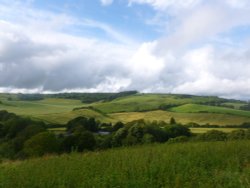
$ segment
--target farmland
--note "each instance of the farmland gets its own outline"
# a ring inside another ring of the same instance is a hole
[[[30,101],[18,99],[17,95],[5,94],[0,94],[0,110],[6,110],[17,114],[23,116],[44,121],[49,123],[64,124],[68,121],[78,116],[93,117],[103,122],[115,122],[120,121],[127,122],[140,119],[143,119],[151,121],[164,121],[168,122],[171,117],[173,117],[179,122],[185,124],[192,122],[200,124],[222,125],[239,125],[245,122],[250,122],[250,112],[248,111],[239,110],[239,107],[246,103],[243,101],[229,100],[216,97],[211,97],[165,94],[136,94],[128,96],[115,98],[114,100],[106,101],[95,101],[91,103],[82,103],[82,101],[78,99],[58,98],[48,95],[45,96],[43,100],[35,100]],[[227,108],[222,105],[235,105],[235,108]],[[210,106],[218,103],[222,106]]]

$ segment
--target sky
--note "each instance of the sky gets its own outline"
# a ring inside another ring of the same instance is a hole
[[[136,90],[147,93],[180,93],[200,95],[214,95],[229,98],[250,99],[250,0],[244,0],[109,0],[0,0],[0,92],[46,93],[61,92],[116,92],[128,90]]]

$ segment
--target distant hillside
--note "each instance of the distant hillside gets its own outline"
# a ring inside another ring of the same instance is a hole
[[[94,117],[100,121],[105,122],[114,122],[121,121],[126,122],[143,118],[148,120],[169,121],[170,117],[175,117],[179,122],[184,124],[192,122],[201,124],[232,125],[239,125],[245,122],[250,122],[250,112],[246,110],[243,110],[247,104],[246,102],[232,99],[225,99],[214,96],[203,96],[168,94],[148,94],[138,93],[135,91],[127,91],[129,92],[113,93],[67,93],[47,95],[36,94],[32,95],[14,94],[0,94],[0,109],[15,113],[19,115],[26,116],[52,123],[64,124],[69,120],[78,116]]]

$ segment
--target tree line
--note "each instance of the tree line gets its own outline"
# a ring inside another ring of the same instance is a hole
[[[188,140],[211,141],[216,141],[238,139],[250,139],[250,129],[246,130],[238,130],[231,133],[226,133],[219,131],[211,131],[194,137],[191,133],[189,128],[176,122],[172,117],[168,123],[164,122],[152,121],[138,120],[127,123],[118,122],[114,124],[108,123],[102,123],[93,118],[79,117],[72,119],[65,126],[67,130],[63,133],[57,134],[48,130],[48,127],[52,127],[55,125],[48,125],[43,122],[21,117],[6,111],[0,111],[0,158],[15,159],[23,159],[31,157],[41,156],[47,154],[57,154],[75,152],[82,152],[87,151],[100,150],[117,147],[155,143],[174,142],[183,142]]]
[[[190,130],[186,127],[178,124],[172,121],[173,124],[168,124],[164,122],[147,122],[143,120],[139,120],[127,123],[118,122],[114,124],[108,123],[101,123],[93,118],[79,117],[72,119],[65,125],[67,129],[64,134],[56,134],[46,128],[56,126],[54,125],[48,125],[43,122],[31,120],[32,119],[18,116],[12,113],[8,113],[7,111],[0,111],[0,158],[19,159],[23,159],[28,157],[39,156],[50,153],[82,152],[88,150],[97,150],[125,146],[158,142],[165,142],[171,138],[174,138],[180,136],[191,136]]]

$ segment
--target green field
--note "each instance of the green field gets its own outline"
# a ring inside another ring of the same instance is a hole
[[[3,104],[0,104],[0,110],[7,110],[7,111],[15,113],[19,115],[32,117],[32,118],[45,121],[45,122],[63,124],[72,119],[79,116],[93,117],[99,120],[105,122],[109,122],[113,120],[103,115],[92,110],[85,109],[74,111],[73,110],[73,109],[78,107],[82,107],[83,105],[80,100],[60,99],[53,98],[49,98],[44,100],[38,101],[22,101],[14,100],[12,101],[2,100]]]
[[[185,113],[209,113],[226,114],[238,116],[241,116],[250,117],[250,111],[246,111],[234,109],[227,108],[223,107],[211,106],[202,105],[194,104],[187,104],[176,107],[169,109],[174,112]]]
[[[113,149],[99,152],[80,154],[70,154],[59,156],[46,156],[42,158],[23,161],[11,162],[3,162],[0,166],[0,187],[13,187],[17,188],[30,187],[99,187],[160,187],[179,188],[186,187],[195,188],[230,187],[250,187],[250,141],[238,141],[234,142],[192,143],[168,144],[159,144],[126,148]]]
[[[172,116],[179,122],[185,124],[192,122],[200,124],[223,125],[239,125],[245,122],[250,122],[250,111],[237,110],[240,106],[245,104],[242,100],[242,102],[223,99],[215,97],[189,96],[184,95],[162,94],[138,94],[117,98],[115,100],[107,101],[101,101],[87,104],[75,99],[53,98],[50,96],[46,96],[44,100],[32,101],[23,101],[18,99],[17,95],[4,94],[0,94],[0,110],[6,110],[17,114],[18,115],[30,117],[34,119],[42,120],[49,123],[64,124],[68,121],[78,116],[93,117],[102,122],[111,122],[113,123],[119,121],[127,122],[140,119],[143,119],[151,121],[155,120],[168,122]],[[223,107],[204,105],[203,103],[217,102],[221,100],[223,105],[228,105],[235,106],[235,109]],[[162,111],[158,108],[165,105],[173,105],[176,106]],[[72,110],[74,109],[83,107],[85,109]],[[89,108],[90,106],[97,110]]]
[[[92,104],[94,107],[102,111],[107,113],[124,112],[145,111],[155,110],[159,108],[160,105],[168,104],[175,105],[179,105],[191,103],[197,103],[213,101],[219,100],[215,97],[202,97],[198,96],[186,97],[181,97],[181,95],[161,94],[137,94],[131,96],[119,98],[109,102],[101,102]]]
[[[241,124],[245,122],[250,122],[250,118],[249,117],[239,116],[234,116],[226,114],[206,113],[184,113],[172,112],[157,110],[158,111],[140,112],[136,112],[118,113],[110,114],[111,117],[120,121],[129,122],[134,120],[143,119],[150,121],[156,120],[159,121],[169,121],[171,117],[174,117],[177,121],[178,122],[185,124],[192,122],[194,122],[200,124],[206,124],[208,123],[212,125],[237,125]]]

